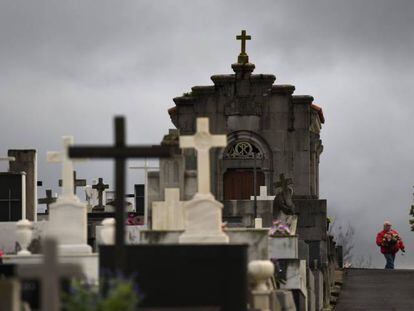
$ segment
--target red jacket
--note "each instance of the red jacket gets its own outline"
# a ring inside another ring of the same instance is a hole
[[[383,230],[377,234],[376,243],[377,245],[381,247],[381,253],[389,253],[393,254],[397,253],[400,249],[403,250],[405,249],[404,243],[396,230],[391,230],[387,232],[387,231]]]

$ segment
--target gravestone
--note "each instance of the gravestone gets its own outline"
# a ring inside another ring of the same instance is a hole
[[[98,178],[98,183],[92,186],[92,190],[93,189],[97,190],[98,194],[98,203],[97,205],[93,207],[93,211],[103,211],[105,210],[105,206],[103,203],[103,195],[105,190],[109,188],[109,185],[103,183],[103,178]]]
[[[12,149],[8,151],[8,156],[14,158],[15,160],[9,162],[9,171],[16,173],[26,172],[26,182],[25,193],[26,200],[25,207],[25,218],[31,221],[37,221],[37,151],[32,149],[28,150],[20,150]]]
[[[25,189],[26,183],[26,175],[24,172],[20,173],[10,172],[6,172],[4,173],[0,173],[0,222],[4,222],[17,221],[26,218],[26,193]]]
[[[62,192],[55,203],[50,205],[48,235],[53,236],[58,242],[61,253],[91,253],[92,249],[87,243],[87,208],[86,204],[82,203],[74,193],[73,162],[68,157],[67,153],[69,146],[73,144],[73,137],[66,135],[63,139],[63,144],[64,150],[61,152],[48,152],[47,157],[48,162],[62,163]]]
[[[180,237],[180,243],[229,243],[228,236],[222,232],[222,211],[223,205],[214,198],[210,191],[210,149],[214,147],[224,147],[228,144],[226,135],[211,135],[209,129],[209,118],[197,118],[197,130],[194,136],[179,136],[179,143],[181,148],[194,148],[197,152],[197,179],[198,189],[192,200],[186,202],[184,206],[185,224],[185,231]]]
[[[180,201],[180,193],[178,188],[165,188],[165,198],[163,202],[158,201],[152,202],[152,230],[184,230],[184,202]]]

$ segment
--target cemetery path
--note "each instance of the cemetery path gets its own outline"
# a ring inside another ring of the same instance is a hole
[[[348,269],[344,276],[344,282],[335,311],[368,310],[386,311],[414,310],[414,270],[356,269]]]

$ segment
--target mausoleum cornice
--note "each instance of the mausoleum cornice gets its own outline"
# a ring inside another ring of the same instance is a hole
[[[272,84],[276,80],[276,76],[272,74],[252,74],[250,77],[250,81],[255,82],[260,82]]]
[[[291,95],[293,94],[295,90],[295,86],[294,85],[290,85],[287,84],[283,85],[273,85],[271,89],[271,93],[274,94],[282,94]]]
[[[308,95],[293,95],[292,98],[293,104],[306,104],[311,105],[314,99],[312,96]]]
[[[211,86],[196,86],[192,87],[192,95],[196,96],[199,95],[206,95],[215,93],[216,89],[214,85],[209,85]]]
[[[222,85],[230,83],[234,83],[235,79],[235,74],[222,74],[218,75],[213,75],[212,74],[211,79],[215,85]]]
[[[196,99],[196,98],[190,95],[184,95],[182,96],[173,98],[174,103],[177,105],[192,105]]]

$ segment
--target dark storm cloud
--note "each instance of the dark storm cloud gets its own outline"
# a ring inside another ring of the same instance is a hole
[[[105,0],[75,1],[0,1],[0,56],[1,154],[9,148],[37,148],[39,152],[39,174],[46,184],[55,186],[60,166],[45,164],[45,151],[60,148],[60,136],[71,133],[78,142],[108,143],[112,141],[112,117],[116,114],[128,115],[128,141],[136,143],[158,143],[171,124],[166,109],[173,105],[172,98],[199,84],[211,84],[211,74],[231,72],[230,64],[236,60],[239,45],[233,38],[243,28],[254,36],[247,48],[258,73],[275,73],[278,83],[296,84],[296,94],[313,94],[316,103],[323,106],[327,121],[322,133],[325,149],[321,159],[321,197],[328,198],[330,213],[353,224],[357,230],[357,249],[360,254],[377,252],[372,242],[379,225],[386,217],[394,222],[408,240],[410,236],[407,216],[414,177],[412,159],[414,149],[411,137],[414,130],[411,120],[414,113],[412,79],[414,47],[413,20],[411,16],[414,6],[411,1],[304,1],[109,1]],[[110,180],[112,173],[110,163],[90,163],[78,165],[79,176],[91,178],[102,176]],[[130,181],[142,181],[142,176],[135,172]],[[375,264],[382,263],[382,257],[374,255]],[[414,252],[414,245],[408,243],[408,249]],[[411,256],[403,262],[408,267]]]

